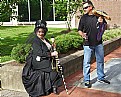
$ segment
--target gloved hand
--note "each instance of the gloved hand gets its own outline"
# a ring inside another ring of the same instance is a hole
[[[56,51],[52,52],[51,51],[51,56],[58,56],[58,52]]]

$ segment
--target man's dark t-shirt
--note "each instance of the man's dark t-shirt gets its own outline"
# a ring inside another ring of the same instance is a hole
[[[84,43],[82,43],[86,46],[94,46],[98,45],[102,43],[102,38],[99,42],[97,39],[98,30],[97,27],[98,17],[94,15],[90,15],[86,14],[82,16],[79,23],[78,30],[79,31],[81,31],[87,34],[88,38],[88,42],[87,40],[86,42],[84,38]]]

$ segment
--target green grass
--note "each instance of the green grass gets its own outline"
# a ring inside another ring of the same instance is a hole
[[[21,44],[26,43],[26,41],[28,37],[32,32],[33,34],[34,26],[14,26],[16,27],[12,26],[11,27],[9,26],[0,26],[0,63],[3,62],[7,61],[12,60],[11,56],[11,52],[12,48],[16,46],[18,43]],[[103,40],[105,41],[116,37],[119,36],[121,36],[121,29],[113,29],[109,30],[106,30],[106,31],[103,36]],[[63,33],[59,33],[63,30],[67,30],[63,28],[64,29],[60,28],[49,28],[46,36],[49,40],[50,39],[52,35],[56,37],[57,36],[61,35]],[[70,34],[69,32],[68,34],[73,35],[78,35],[77,30],[78,29],[73,29]]]
[[[4,38],[1,40],[0,51],[1,49],[1,56],[3,56],[10,55],[11,49],[18,43],[24,43],[29,34],[33,31],[33,26],[29,27],[28,27],[22,26],[24,27],[0,27],[0,37]]]
[[[11,55],[11,51],[13,47],[17,45],[18,43],[21,44],[25,43],[27,39],[28,35],[29,36],[32,32],[33,34],[34,26],[0,26],[0,57],[1,55],[0,59],[0,63],[3,62],[7,61],[12,59],[10,55]],[[52,35],[57,36],[61,34],[60,31],[65,30],[61,28],[49,28],[48,31],[47,36],[45,37],[50,38]]]

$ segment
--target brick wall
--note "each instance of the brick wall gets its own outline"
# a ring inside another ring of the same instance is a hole
[[[111,17],[111,21],[107,20],[106,20],[108,24],[110,27],[114,27],[115,23],[116,25],[121,27],[121,0],[91,0],[93,3],[95,7],[95,9],[104,11]],[[76,23],[76,25],[74,26],[78,27],[79,20],[77,17],[75,21]],[[77,10],[76,16],[79,16],[80,14],[79,10],[78,12]]]
[[[102,10],[106,12],[111,18],[112,20],[111,21],[107,21],[108,23],[111,27],[115,25],[116,23],[116,25],[121,27],[121,0],[91,0],[93,3],[95,7],[95,9]]]

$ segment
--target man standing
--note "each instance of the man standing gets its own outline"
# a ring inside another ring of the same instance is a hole
[[[95,16],[92,11],[94,7],[91,1],[88,1],[83,4],[83,7],[85,14],[81,17],[78,28],[78,33],[79,31],[80,36],[84,38],[83,49],[84,47],[84,54],[83,69],[84,81],[85,87],[91,88],[89,87],[91,87],[90,78],[90,70],[91,56],[93,52],[95,53],[97,65],[97,72],[98,78],[97,76],[97,81],[104,83],[110,84],[110,82],[109,81],[105,79],[104,68],[104,53],[102,41],[102,35],[98,34],[101,33],[103,33],[106,27],[106,22],[104,18]],[[103,24],[103,26],[100,26],[100,24]]]

